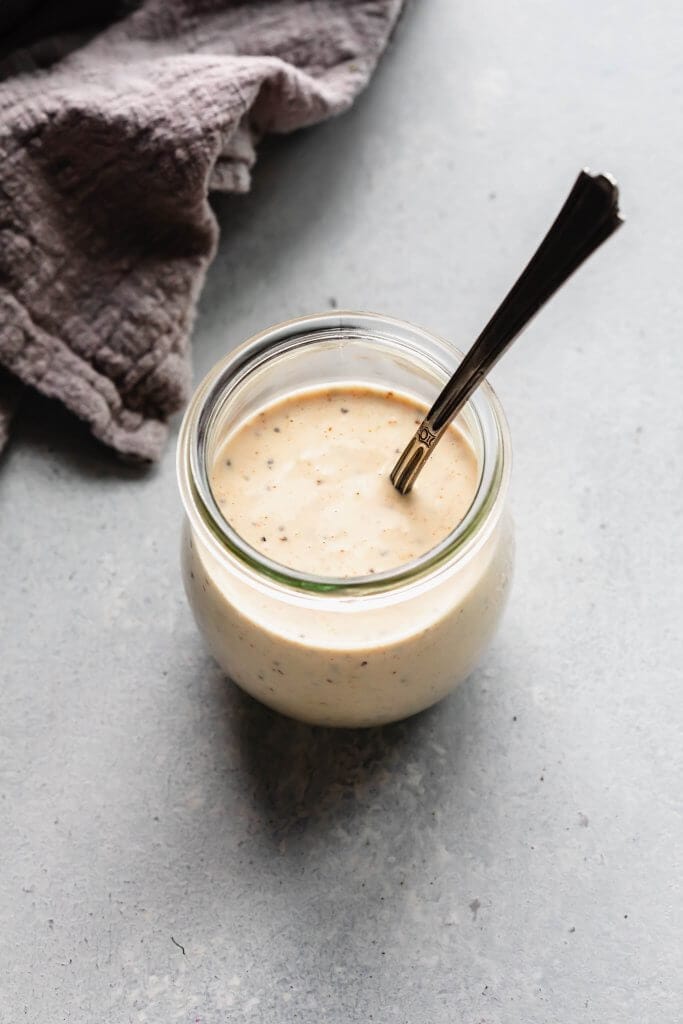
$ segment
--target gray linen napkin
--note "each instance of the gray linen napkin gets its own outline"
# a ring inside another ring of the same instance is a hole
[[[146,460],[159,458],[166,437],[168,418],[186,402],[190,388],[188,341],[196,300],[217,241],[217,226],[207,201],[209,189],[244,193],[249,188],[256,141],[267,132],[288,132],[345,111],[367,83],[399,13],[403,0],[148,0],[50,68],[13,76],[0,85],[0,447],[6,435],[19,380],[58,400],[91,425],[94,435],[126,456]]]

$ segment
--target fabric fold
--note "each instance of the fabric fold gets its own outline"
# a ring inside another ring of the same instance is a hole
[[[186,403],[190,389],[189,341],[196,301],[217,242],[217,227],[208,202],[208,191],[247,192],[258,140],[266,133],[289,132],[344,112],[367,83],[398,16],[402,0],[230,2],[215,0],[150,0],[48,70],[10,78],[0,86],[0,365],[18,380],[60,401],[86,422],[98,438],[128,457],[153,461],[163,450],[168,418]],[[0,444],[7,427],[10,405],[0,388]]]

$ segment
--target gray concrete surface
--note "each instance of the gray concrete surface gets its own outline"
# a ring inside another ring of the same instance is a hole
[[[36,398],[27,403],[0,472],[2,595],[0,742],[0,1017],[3,1022],[243,1022],[470,1024],[673,1023],[682,1020],[681,941],[681,710],[683,351],[680,338],[683,115],[682,17],[680,4],[423,0],[410,6],[372,87],[349,117],[278,144],[263,156],[252,196],[215,204],[225,234],[203,298],[194,344],[197,378],[231,346],[264,324],[336,303],[388,312],[428,325],[466,346],[528,256],[581,165],[610,169],[620,178],[628,224],[543,314],[494,375],[510,419],[516,455],[513,501],[518,533],[518,569],[512,603],[487,663],[450,700],[415,720],[377,732],[328,734],[280,720],[226,685],[200,644],[181,591],[176,557],[180,514],[171,447],[159,468],[145,475],[122,467],[65,414]]]

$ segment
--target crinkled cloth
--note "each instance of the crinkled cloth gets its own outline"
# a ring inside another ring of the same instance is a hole
[[[190,390],[189,339],[196,300],[217,241],[217,226],[206,198],[211,189],[243,193],[249,188],[255,141],[268,132],[288,132],[345,111],[368,81],[400,11],[402,0],[149,0],[50,68],[12,76],[0,86],[0,445],[5,437],[19,381],[58,399],[88,423],[96,436],[128,457],[147,460],[159,457],[167,432],[167,419],[185,403]]]

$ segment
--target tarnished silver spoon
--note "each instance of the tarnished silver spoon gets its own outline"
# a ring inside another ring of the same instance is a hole
[[[569,277],[623,222],[618,209],[619,190],[614,179],[606,174],[593,174],[582,170],[560,212],[532,258],[432,406],[392,470],[391,481],[401,494],[407,494],[445,430],[487,374],[538,311]]]

